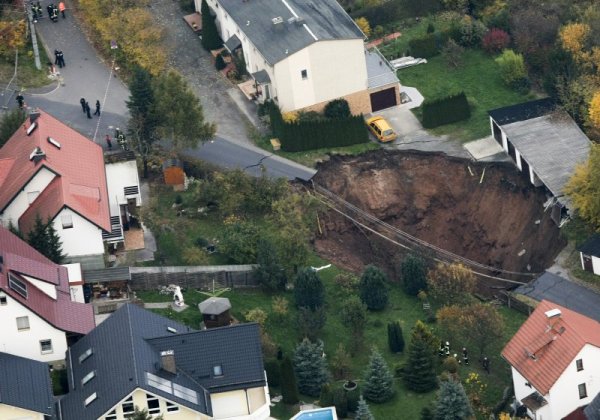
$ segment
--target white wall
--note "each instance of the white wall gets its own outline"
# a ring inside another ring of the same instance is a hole
[[[592,264],[592,269],[594,274],[600,275],[600,258],[593,256],[591,256]],[[585,270],[584,262],[582,253],[580,251],[580,261],[582,269]]]
[[[141,206],[141,201],[140,186],[136,160],[105,164],[108,190],[108,195],[110,206],[110,212],[111,216],[115,216],[120,215],[119,205],[128,203],[124,193],[124,187],[134,186],[138,186],[138,194],[133,196],[128,196],[128,198],[135,198],[137,206]]]
[[[214,419],[243,420],[261,420],[268,419],[270,415],[268,387],[262,387],[211,394],[210,396]]]
[[[19,193],[3,213],[1,217],[2,223],[5,227],[8,227],[11,221],[16,228],[18,228],[18,220],[30,205],[28,197],[28,193],[33,192],[41,192],[45,189],[55,176],[55,174],[44,167],[43,166]]]
[[[5,420],[44,420],[44,416],[43,414],[20,408],[6,405],[0,403],[0,419]]]
[[[56,288],[55,284],[44,281],[31,277],[25,275],[21,275],[26,279],[34,285],[48,296],[55,300],[57,299],[57,295]]]
[[[83,217],[68,208],[63,208],[53,221],[54,227],[62,242],[63,253],[69,256],[95,255],[104,253],[104,247],[102,239],[102,230]],[[63,229],[61,218],[62,215],[71,215],[73,224],[72,228]]]
[[[70,292],[71,300],[75,302],[85,303],[83,291],[83,281],[81,267],[81,263],[72,263],[70,264],[63,264],[63,266],[67,268],[68,272]]]
[[[0,335],[0,351],[44,362],[63,360],[67,349],[66,334],[62,331],[57,329],[19,302],[7,295],[7,305],[0,305],[0,325],[2,325],[2,332]],[[28,316],[30,328],[27,330],[18,331],[17,326],[16,317]],[[42,354],[39,341],[45,339],[51,339],[53,348],[51,353]]]

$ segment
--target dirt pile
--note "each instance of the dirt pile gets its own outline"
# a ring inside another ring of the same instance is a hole
[[[513,165],[496,163],[476,163],[440,154],[412,152],[390,152],[381,150],[355,157],[335,157],[320,166],[314,182],[384,221],[436,246],[481,263],[506,270],[521,272],[539,272],[548,267],[565,244],[556,225],[550,220],[550,212],[544,212],[543,203],[546,199],[543,191],[530,185]],[[360,270],[363,265],[376,261],[392,262],[399,249],[374,239],[374,235],[364,231],[342,216],[330,211],[324,218],[322,225],[323,233],[316,241],[316,248],[323,256],[351,269]]]

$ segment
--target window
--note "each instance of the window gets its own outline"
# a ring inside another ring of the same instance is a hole
[[[17,329],[20,331],[25,330],[29,330],[30,327],[29,322],[28,316],[24,316],[22,317],[17,317],[16,319],[17,325]]]
[[[44,354],[52,353],[53,352],[52,343],[51,339],[43,339],[45,340],[40,340],[40,343],[41,353]]]
[[[177,412],[179,411],[179,407],[175,404],[171,402],[167,401],[166,402],[166,411],[169,412]]]
[[[583,363],[582,359],[578,359],[577,361],[576,359],[576,367],[578,372],[583,370],[584,369],[583,367]]]
[[[222,376],[223,374],[222,370],[222,366],[220,365],[215,365],[217,366],[213,366],[213,375],[216,376]]]
[[[2,292],[0,292],[0,305],[6,305],[7,303],[7,296]]]
[[[132,396],[131,396],[125,400],[122,405],[123,416],[124,415],[133,414],[135,411],[135,409]]]
[[[303,80],[306,80],[308,78],[307,71],[308,70],[302,70],[301,72],[301,76]]]
[[[148,409],[148,413],[151,414],[159,414],[160,412],[160,403],[159,398],[150,394],[146,394]]]
[[[116,413],[116,409],[113,409],[111,412],[106,415],[105,420],[117,420],[117,418],[118,418]]]
[[[90,372],[82,378],[81,382],[82,384],[82,386],[86,384],[92,379],[95,377],[95,371],[92,371]]]
[[[92,348],[88,348],[85,352],[80,355],[78,360],[80,364],[85,360],[91,356],[93,352]]]
[[[86,407],[93,402],[93,401],[97,399],[97,393],[95,392],[89,396],[85,399],[84,404]]]
[[[16,292],[25,298],[28,296],[26,283],[20,280],[15,276],[13,274],[9,273],[9,287]]]
[[[64,229],[73,228],[72,215],[68,214],[64,214],[66,215],[61,215],[62,228]]]
[[[30,204],[34,202],[39,195],[41,193],[38,191],[27,192],[28,203]]]
[[[579,397],[581,399],[585,398],[587,397],[587,393],[586,384],[584,383],[578,385]]]

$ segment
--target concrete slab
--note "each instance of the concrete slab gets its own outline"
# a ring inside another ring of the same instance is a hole
[[[464,145],[465,148],[471,155],[475,160],[482,160],[489,157],[500,154],[504,154],[502,147],[496,142],[492,136],[489,136],[484,138],[466,143]]]
[[[400,90],[401,98],[406,98],[402,100],[410,99],[409,101],[404,103],[399,106],[410,109],[419,107],[425,99],[421,94],[416,88],[412,87],[405,86],[401,86]]]

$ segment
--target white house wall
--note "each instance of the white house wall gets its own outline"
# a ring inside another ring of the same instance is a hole
[[[210,396],[214,419],[243,420],[263,420],[268,419],[270,415],[269,402],[270,400],[267,387],[254,388],[211,394]]]
[[[23,275],[23,277],[34,285],[48,296],[55,300],[57,299],[57,295],[56,288],[55,284],[49,283],[29,276]]]
[[[66,336],[64,332],[54,327],[22,304],[9,296],[7,296],[7,301],[6,305],[0,305],[0,325],[2,325],[2,334],[0,334],[0,351],[43,362],[50,362],[64,359],[67,348]],[[18,331],[16,317],[28,316],[30,329]],[[48,339],[52,340],[52,353],[41,354],[40,340],[45,340]]]
[[[69,264],[63,264],[63,266],[67,268],[68,271],[71,300],[75,302],[85,303],[83,291],[83,281],[81,267],[81,263],[73,263]]]
[[[44,420],[44,415],[36,412],[0,403],[0,419],[5,420]]]
[[[119,205],[127,203],[127,198],[136,198],[136,205],[141,205],[140,185],[136,161],[130,159],[129,161],[106,164],[106,175],[110,208],[110,215],[115,216],[120,215]],[[124,187],[129,187],[132,186],[138,186],[138,194],[125,197],[124,191]]]
[[[4,211],[1,217],[2,223],[5,227],[8,227],[11,221],[16,228],[18,228],[18,220],[30,205],[28,193],[38,192],[41,193],[48,185],[56,175],[51,171],[42,166],[41,168],[19,193],[6,209]]]
[[[73,256],[96,255],[104,253],[104,247],[102,239],[102,230],[92,223],[67,207],[62,209],[53,221],[54,228],[60,237],[62,244],[63,253],[69,256]],[[63,229],[61,215],[71,215],[72,219],[73,227]]]

